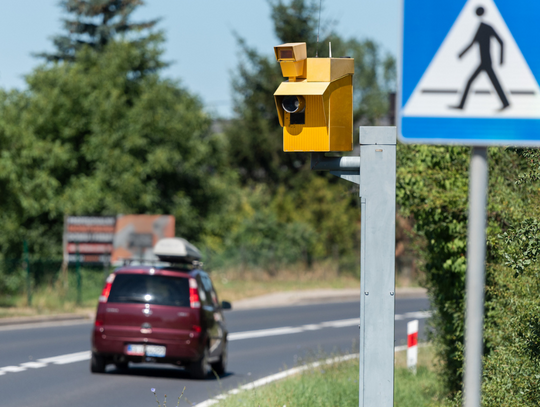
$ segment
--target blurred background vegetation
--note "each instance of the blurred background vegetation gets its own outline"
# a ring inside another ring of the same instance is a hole
[[[206,114],[200,99],[175,82],[162,78],[164,37],[155,21],[132,22],[130,16],[143,2],[139,0],[67,0],[60,3],[70,17],[64,21],[64,33],[54,38],[55,52],[36,55],[43,63],[25,78],[29,88],[24,91],[0,90],[0,214],[3,226],[0,232],[0,256],[4,259],[21,258],[23,241],[27,241],[31,255],[38,258],[56,258],[61,255],[63,215],[115,215],[121,213],[173,214],[176,218],[176,233],[203,248],[208,268],[234,267],[239,264],[272,273],[287,265],[303,264],[308,268],[318,261],[330,258],[337,262],[339,270],[357,274],[359,216],[357,189],[325,174],[313,173],[309,168],[309,154],[283,154],[282,138],[272,95],[283,78],[274,58],[259,54],[238,36],[239,69],[230,76],[235,103],[234,116],[228,120]],[[320,56],[327,54],[326,45],[331,40],[335,54],[355,57],[355,120],[357,124],[374,124],[387,119],[389,93],[395,86],[395,65],[392,56],[382,56],[375,42],[340,38],[334,31],[335,22],[323,21]],[[306,41],[310,55],[315,54],[319,4],[313,0],[270,1],[276,36],[283,42]]]
[[[282,79],[278,64],[268,54],[260,54],[238,35],[238,69],[230,76],[235,105],[234,116],[230,119],[209,116],[199,98],[187,91],[181,84],[162,77],[164,37],[155,21],[131,22],[131,12],[143,3],[139,0],[67,0],[59,3],[71,16],[64,24],[64,33],[54,39],[55,53],[36,55],[44,62],[26,77],[27,91],[0,90],[0,294],[3,306],[22,306],[25,302],[17,297],[29,284],[23,272],[23,241],[28,242],[30,268],[34,273],[30,285],[40,290],[35,301],[45,307],[51,296],[73,301],[57,282],[64,215],[115,215],[121,213],[173,214],[176,218],[176,233],[201,247],[208,268],[218,273],[215,279],[223,290],[234,276],[242,283],[257,275],[265,286],[291,278],[296,282],[285,287],[311,287],[315,279],[334,287],[338,276],[349,275],[358,280],[360,218],[357,187],[309,169],[309,154],[283,154],[282,139],[272,95]],[[490,148],[490,176],[485,338],[484,405],[540,406],[540,269],[539,265],[540,241],[540,153],[531,149]],[[396,248],[398,274],[427,286],[433,306],[432,334],[439,375],[444,385],[437,403],[446,397],[449,404],[460,405],[463,355],[464,286],[465,282],[469,148],[398,145],[397,193],[399,208]],[[331,40],[334,55],[355,57],[354,125],[388,125],[394,122],[390,101],[396,86],[395,61],[371,41],[339,37],[333,28],[336,22],[322,20],[320,56],[326,56],[327,42]],[[281,42],[307,41],[309,56],[314,56],[319,2],[310,0],[270,0],[275,33]],[[83,271],[84,304],[95,302],[104,271]]]

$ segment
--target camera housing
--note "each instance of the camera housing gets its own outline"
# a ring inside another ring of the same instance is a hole
[[[280,64],[283,75],[289,79],[279,86],[274,95],[277,110],[280,124],[284,129],[283,133],[284,151],[291,152],[313,152],[352,151],[353,145],[352,135],[353,129],[353,92],[352,77],[354,73],[354,60],[350,58],[307,58],[306,43],[289,43],[274,47],[276,58]]]

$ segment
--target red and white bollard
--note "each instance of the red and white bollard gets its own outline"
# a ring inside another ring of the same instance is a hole
[[[407,333],[408,337],[407,344],[407,366],[409,370],[415,374],[417,369],[418,349],[418,332],[419,320],[414,320],[407,323]]]

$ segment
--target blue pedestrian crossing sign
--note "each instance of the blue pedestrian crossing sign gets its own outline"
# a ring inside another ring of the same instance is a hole
[[[403,142],[429,144],[540,146],[540,0],[403,0],[403,29],[398,102],[400,137]]]

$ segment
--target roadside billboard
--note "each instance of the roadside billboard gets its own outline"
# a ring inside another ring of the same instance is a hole
[[[64,226],[64,262],[75,263],[77,260],[77,252],[79,256],[79,262],[84,263],[99,263],[106,264],[110,263],[113,250],[113,245],[116,223],[116,216],[66,216]]]
[[[137,261],[154,260],[158,259],[153,255],[153,248],[157,241],[163,238],[170,238],[175,236],[175,218],[171,215],[119,215],[117,219],[113,245],[113,249],[111,261],[114,264],[122,264],[124,261],[131,260]]]

